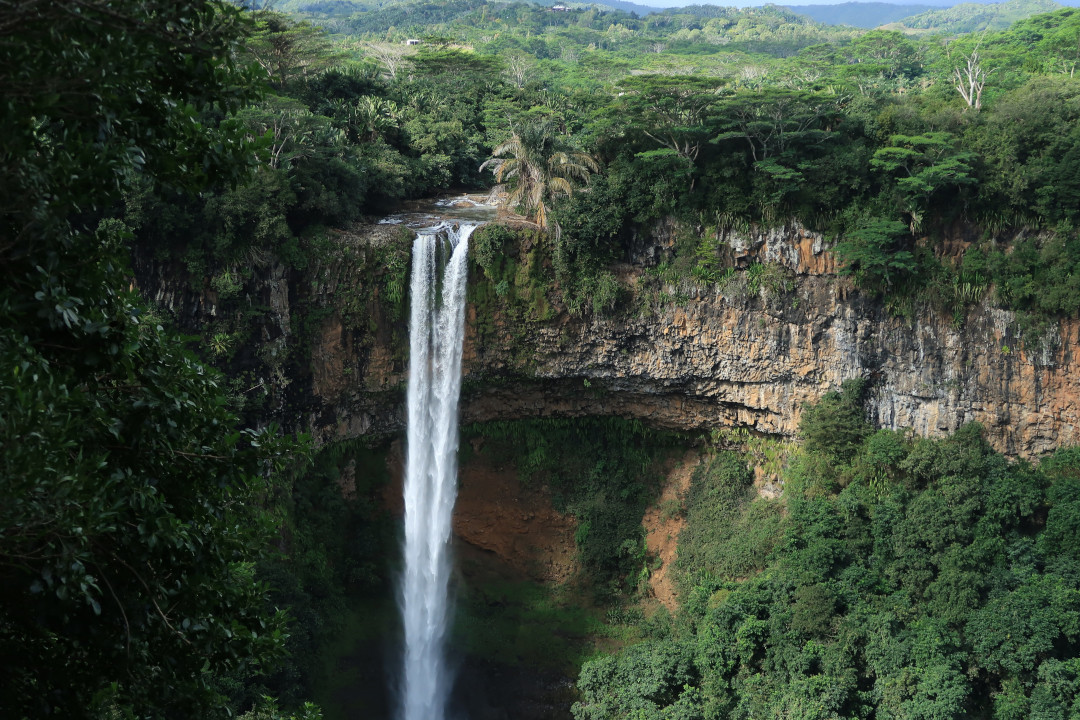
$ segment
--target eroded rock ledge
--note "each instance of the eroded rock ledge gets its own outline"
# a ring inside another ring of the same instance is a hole
[[[795,225],[750,235],[724,237],[737,267],[759,261],[788,268],[793,290],[776,295],[688,287],[669,293],[682,301],[634,302],[637,311],[576,320],[556,305],[553,319],[521,325],[497,311],[480,326],[477,307],[470,307],[465,353],[464,421],[599,414],[631,416],[663,427],[689,429],[741,426],[764,434],[795,435],[802,406],[853,376],[870,379],[870,418],[879,426],[938,436],[974,420],[986,426],[991,443],[1007,454],[1033,457],[1080,441],[1080,369],[1077,357],[1080,323],[1066,319],[1037,342],[1022,342],[1009,313],[983,305],[970,313],[961,329],[933,312],[914,320],[893,317],[836,275],[835,262],[824,239]],[[360,290],[349,285],[363,276],[349,266],[362,240],[347,238],[353,251],[292,278],[285,298],[279,272],[267,305],[278,319],[266,323],[288,337],[290,304],[301,296],[304,308],[321,307],[321,318],[293,359],[291,392],[305,397],[278,404],[279,419],[328,439],[401,432],[404,423],[403,394],[405,367],[400,333],[389,332],[377,307],[369,303],[372,320],[364,332],[342,321],[341,300]],[[620,267],[619,276],[633,284],[642,266]],[[643,255],[654,256],[664,250],[662,241]],[[172,308],[197,319],[199,310]],[[174,307],[194,304],[173,296]]]
[[[1011,314],[983,306],[972,312],[962,328],[954,328],[952,318],[931,314],[912,321],[890,317],[879,304],[866,299],[835,273],[835,263],[823,238],[794,226],[755,235],[726,238],[738,263],[755,260],[783,265],[795,274],[793,292],[772,298],[764,289],[753,297],[698,290],[681,304],[654,305],[637,314],[575,320],[561,312],[550,322],[530,324],[524,333],[497,316],[493,333],[478,334],[473,310],[465,350],[466,389],[463,414],[466,421],[545,416],[610,414],[634,417],[664,427],[687,429],[740,426],[769,434],[795,435],[802,406],[851,377],[869,378],[871,419],[882,428],[910,428],[922,435],[942,435],[974,420],[985,425],[993,445],[1009,454],[1033,457],[1080,440],[1080,370],[1077,366],[1078,323],[1068,320],[1031,347],[1014,334]],[[325,397],[340,424],[331,432],[395,429],[402,420],[397,404],[372,406],[362,389],[399,385],[405,378],[392,370],[388,376],[377,372],[337,397]],[[526,337],[528,361],[521,362],[521,337]],[[642,269],[627,267],[622,272],[632,278]]]

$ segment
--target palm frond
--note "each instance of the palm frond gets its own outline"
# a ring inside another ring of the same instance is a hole
[[[545,199],[556,195],[571,196],[574,188],[573,181],[588,183],[591,174],[600,170],[595,159],[586,153],[555,148],[559,141],[550,122],[538,122],[518,130],[514,129],[509,139],[495,147],[490,158],[480,165],[480,170],[491,169],[497,183],[506,183],[511,189],[506,199],[506,205],[521,207],[526,215],[531,217],[543,228],[547,228],[548,210]]]

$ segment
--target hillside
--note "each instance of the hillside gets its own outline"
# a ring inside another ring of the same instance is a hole
[[[1080,82],[1080,11],[1066,8],[968,34],[827,25],[785,8],[698,5],[645,14],[595,6],[451,0],[430,3],[288,2],[298,15],[201,0],[85,0],[78,5],[12,0],[0,29],[0,60],[14,101],[0,104],[6,170],[0,184],[0,511],[0,717],[90,720],[388,720],[419,697],[411,720],[506,717],[528,720],[646,720],[771,717],[1065,719],[1080,705]],[[439,579],[424,591],[399,590],[401,577]],[[413,651],[446,670],[433,682]]]
[[[1046,13],[1063,7],[1053,0],[1008,0],[1007,2],[992,4],[963,3],[946,9],[932,10],[898,20],[885,26],[890,28],[947,33],[969,33],[987,30],[1003,30],[1016,22],[1041,13]]]
[[[842,25],[870,29],[898,21],[911,16],[935,9],[930,5],[910,5],[879,2],[847,2],[830,5],[799,5],[785,6],[791,11],[828,25]]]

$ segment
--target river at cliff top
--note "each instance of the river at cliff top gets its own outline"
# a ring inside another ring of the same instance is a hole
[[[404,225],[414,230],[432,227],[444,221],[454,222],[481,223],[493,221],[497,214],[497,206],[490,193],[463,193],[461,194],[407,201],[400,206],[395,212],[379,220],[378,224]]]

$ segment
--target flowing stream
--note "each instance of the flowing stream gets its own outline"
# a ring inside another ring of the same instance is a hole
[[[420,231],[413,245],[411,284],[410,361],[407,400],[407,452],[405,485],[405,568],[399,595],[405,638],[403,688],[401,699],[401,720],[443,720],[453,681],[447,666],[444,642],[450,618],[449,580],[451,569],[450,546],[451,520],[457,485],[458,402],[461,383],[461,364],[464,327],[468,240],[475,226],[463,225],[457,231],[446,223]]]

